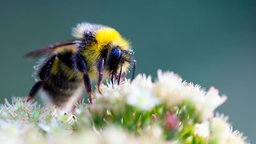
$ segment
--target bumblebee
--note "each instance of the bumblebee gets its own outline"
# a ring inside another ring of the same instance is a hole
[[[89,96],[89,102],[93,103],[92,87],[91,80],[95,80],[97,83],[97,88],[100,94],[102,94],[100,87],[104,79],[110,79],[112,83],[117,80],[118,85],[125,76],[129,70],[130,65],[132,65],[132,79],[134,78],[136,62],[133,58],[134,53],[130,48],[129,42],[120,35],[119,32],[112,28],[104,25],[88,23],[84,22],[79,24],[73,28],[72,34],[75,38],[75,39],[57,43],[46,47],[29,52],[25,56],[29,58],[45,57],[38,67],[35,71],[36,75],[39,79],[32,87],[27,97],[27,101],[34,99],[40,89],[50,98],[51,102],[59,107],[63,107],[70,101],[77,102],[81,97],[84,86]]]

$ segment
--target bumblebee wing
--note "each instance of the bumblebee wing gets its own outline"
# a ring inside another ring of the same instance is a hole
[[[63,49],[63,50],[67,48],[76,48],[78,44],[82,44],[82,41],[79,39],[74,39],[76,40],[72,40],[61,42],[59,42],[49,46],[38,49],[30,52],[26,54],[25,53],[25,57],[30,58],[35,58],[39,57],[43,55],[52,53],[54,51]]]

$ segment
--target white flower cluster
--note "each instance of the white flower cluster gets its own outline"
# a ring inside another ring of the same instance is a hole
[[[219,106],[226,100],[226,96],[220,96],[217,89],[211,87],[207,93],[198,85],[196,85],[182,81],[181,77],[171,72],[167,72],[163,73],[160,69],[158,72],[158,80],[153,84],[151,77],[143,74],[139,74],[132,82],[131,84],[126,81],[119,86],[115,84],[108,84],[108,86],[103,86],[103,94],[105,99],[112,101],[123,99],[126,103],[139,109],[145,111],[151,110],[154,107],[162,103],[166,103],[168,107],[173,107],[181,104],[186,101],[196,107],[196,112],[201,116],[201,120],[205,120],[213,116],[214,110]],[[97,99],[102,96],[96,92]]]
[[[100,143],[110,144],[121,143],[147,144],[154,143],[170,143],[174,144],[183,143],[222,144],[247,144],[246,139],[242,134],[237,131],[233,131],[232,128],[225,117],[221,115],[214,116],[214,110],[226,100],[226,96],[220,96],[218,90],[212,87],[207,91],[203,90],[200,86],[185,82],[178,75],[171,72],[166,72],[158,71],[158,79],[153,83],[150,76],[140,74],[131,82],[126,80],[119,85],[115,84],[102,85],[103,99],[102,95],[95,91],[94,95],[96,99],[95,103],[91,104],[81,103],[83,104],[77,104],[73,114],[64,111],[55,107],[40,107],[36,104],[31,102],[25,103],[24,99],[14,98],[10,104],[6,99],[6,103],[0,106],[0,143],[84,143],[88,142],[97,144]],[[178,112],[180,107],[190,107],[190,109],[185,109],[185,113],[193,117],[182,117]],[[178,136],[171,137],[167,138],[168,134],[174,134]],[[134,119],[137,115],[139,118],[135,120],[141,120],[136,123]],[[130,126],[136,126],[129,130]],[[133,133],[139,132],[138,135]]]
[[[245,138],[240,134],[236,132],[232,132],[231,127],[225,120],[219,117],[214,117],[214,112],[217,107],[224,103],[227,98],[226,96],[220,96],[218,90],[212,86],[207,92],[198,85],[194,85],[194,84],[183,81],[181,77],[176,74],[172,72],[166,72],[158,71],[158,78],[156,82],[152,82],[151,77],[143,74],[138,75],[132,82],[131,84],[127,81],[120,85],[113,84],[109,84],[103,88],[103,93],[104,97],[107,101],[111,101],[120,100],[129,105],[137,108],[142,111],[149,111],[153,108],[158,105],[163,104],[170,108],[174,108],[175,106],[184,105],[188,104],[193,106],[195,110],[194,114],[198,115],[201,122],[194,125],[194,135],[201,137],[207,140],[215,140],[217,137],[217,141],[221,143],[232,143],[241,144],[245,143]],[[95,93],[98,95],[97,99],[99,98],[99,94]]]
[[[243,136],[243,134],[236,130],[234,131],[233,132],[232,128],[228,122],[227,124],[227,117],[225,117],[222,115],[218,115],[215,117],[210,119],[210,123],[209,127],[211,131],[210,141],[221,144],[240,144],[245,143],[246,139],[247,138]]]
[[[58,130],[53,133],[51,133],[45,137],[45,136],[41,134],[39,130],[33,125],[23,125],[20,123],[11,123],[0,121],[2,125],[4,124],[0,130],[0,136],[1,144],[35,144],[33,143],[42,144],[60,144],[64,143],[71,144],[82,144],[86,143],[101,144],[139,144],[150,144],[163,143],[163,140],[161,138],[161,132],[159,128],[153,128],[144,135],[139,137],[140,136],[134,136],[120,128],[114,126],[110,126],[104,129],[100,133],[90,130],[85,130],[81,131],[77,134],[69,134],[62,130]]]
[[[150,76],[146,77],[147,76],[143,74],[139,75],[133,80],[131,85],[128,81],[124,81],[119,87],[116,83],[112,84],[109,83],[108,86],[103,86],[103,90],[104,99],[112,102],[113,104],[115,100],[125,100],[126,104],[136,107],[140,110],[144,111],[148,111],[150,110],[161,103],[161,99],[156,97],[154,94],[154,84],[153,84]],[[97,91],[96,93],[96,97],[100,99],[101,96]]]
[[[213,116],[214,112],[215,109],[223,103],[224,103],[227,97],[225,96],[220,96],[218,92],[218,90],[213,87],[211,87],[208,91],[208,92],[204,91],[199,85],[195,85],[191,83],[184,82],[179,76],[171,72],[162,73],[162,71],[158,71],[158,80],[156,83],[156,96],[161,98],[162,99],[167,102],[168,106],[172,107],[183,103],[184,101],[189,103],[194,106],[195,106],[197,114],[201,115],[201,120],[206,120],[211,117]]]

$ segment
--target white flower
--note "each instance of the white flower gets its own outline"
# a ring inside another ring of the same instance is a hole
[[[101,90],[103,95],[103,97],[102,96],[98,91],[97,89],[95,92],[95,98],[98,99],[102,99],[104,97],[104,100],[107,100],[113,103],[116,101],[120,101],[120,100],[124,99],[124,98],[127,94],[128,86],[129,88],[131,84],[125,79],[125,81],[123,81],[119,86],[115,80],[113,84],[110,82],[108,82],[107,85],[102,84],[101,86]]]
[[[209,125],[209,121],[205,121],[205,122],[199,124],[195,124],[194,130],[194,134],[200,137],[207,138],[208,138],[210,134]]]
[[[150,110],[161,103],[161,100],[156,97],[155,96],[153,92],[153,85],[151,79],[151,77],[147,77],[144,75],[138,75],[134,80],[131,85],[132,86],[128,87],[129,93],[126,98],[126,101],[128,105],[131,105],[138,108],[138,109],[146,111]]]
[[[214,112],[215,109],[226,101],[227,97],[225,96],[220,96],[218,90],[216,88],[212,87],[208,90],[208,91],[205,96],[204,104],[202,104],[202,119],[204,120],[209,118],[213,116]]]
[[[46,132],[50,132],[51,127],[49,125],[40,123],[37,125],[43,130]]]
[[[227,122],[227,117],[225,117],[222,115],[218,115],[215,117],[210,119],[210,129],[211,133],[210,137],[210,141],[216,142],[220,144],[246,144],[246,137],[245,137],[238,131],[232,131],[232,127]]]
[[[145,128],[145,133],[150,137],[153,139],[161,139],[163,135],[163,130],[160,126],[156,125],[152,125],[154,126],[149,126],[146,130]]]
[[[180,104],[183,100],[184,98],[182,93],[184,92],[182,90],[183,86],[182,79],[177,75],[172,72],[166,72],[164,73],[160,70],[158,70],[158,81],[156,82],[155,89],[155,93],[157,97],[158,97],[167,103],[167,105],[171,107]]]
[[[210,109],[214,110],[219,106],[225,102],[227,98],[226,96],[220,96],[218,90],[216,88],[212,87],[211,87],[207,93],[206,96],[206,104]]]
[[[116,144],[125,143],[129,143],[127,135],[125,132],[115,127],[109,127],[105,129],[104,130],[102,134],[102,139],[101,143],[108,144]]]
[[[199,85],[195,85],[191,83],[188,83],[187,85],[186,83],[183,89],[184,99],[195,106],[196,113],[200,115],[201,120],[206,120],[213,116],[214,112],[215,109],[223,103],[224,103],[227,97],[225,96],[220,96],[218,90],[213,87],[210,88],[208,92],[205,92]]]
[[[185,83],[183,89],[182,89],[185,101],[187,101],[191,104],[193,104],[198,112],[202,110],[202,106],[205,102],[205,91],[199,86],[201,85],[195,85],[192,83]]]

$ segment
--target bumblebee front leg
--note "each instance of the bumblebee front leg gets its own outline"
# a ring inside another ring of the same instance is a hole
[[[98,75],[98,81],[97,88],[99,93],[103,96],[102,92],[100,88],[102,81],[104,66],[104,58],[100,58],[98,61],[97,65]]]
[[[133,64],[132,75],[131,81],[133,81],[133,80],[135,76],[136,62],[136,60],[133,60],[132,63]]]
[[[34,99],[34,98],[40,89],[44,85],[45,81],[49,78],[50,72],[52,68],[52,66],[56,57],[56,55],[52,56],[49,60],[48,59],[45,63],[41,68],[38,73],[40,80],[41,81],[36,82],[32,87],[26,100],[27,102],[33,99]]]
[[[87,64],[85,60],[82,55],[77,54],[76,58],[77,66],[78,70],[79,70],[83,73],[84,85],[87,92],[89,96],[89,100],[92,105],[92,88],[90,79],[88,73],[88,68]]]

